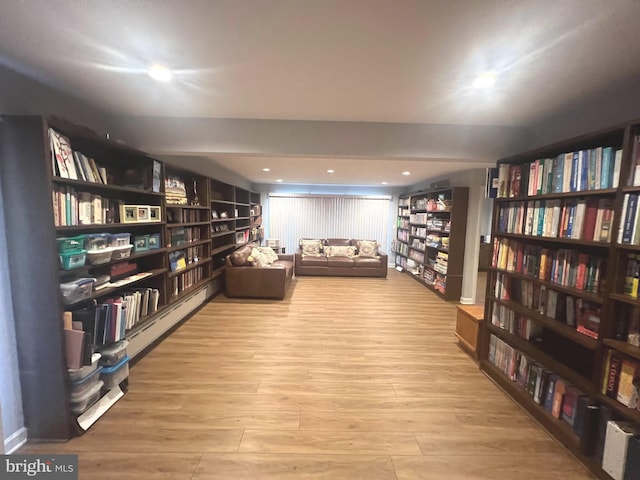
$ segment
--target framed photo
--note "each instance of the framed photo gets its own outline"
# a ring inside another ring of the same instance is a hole
[[[156,234],[150,234],[148,238],[148,249],[156,249],[161,248],[161,237],[159,233],[154,233]]]
[[[125,205],[120,205],[120,223],[134,223],[138,221],[137,212],[138,214],[137,206]]]
[[[149,236],[147,235],[142,235],[140,236],[135,236],[134,239],[134,248],[136,252],[148,250],[149,248]]]
[[[161,220],[161,207],[159,206],[150,206],[149,209],[149,221],[156,222],[160,222]]]
[[[150,206],[142,205],[138,205],[140,206],[136,206],[137,214],[137,221],[140,222],[147,222],[151,221],[150,218]]]

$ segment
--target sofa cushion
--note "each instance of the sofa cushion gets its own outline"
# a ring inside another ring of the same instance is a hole
[[[271,247],[258,247],[258,249],[263,255],[269,264],[271,264],[276,261],[278,260],[278,256]]]
[[[328,238],[324,240],[324,245],[327,246],[348,246],[352,245],[351,240],[352,239],[334,238]]]
[[[248,259],[251,254],[252,250],[252,246],[247,244],[241,247],[235,251],[231,254],[230,254],[229,258],[231,262],[234,266],[247,266],[252,264]]]
[[[332,257],[336,256],[343,257],[351,257],[355,255],[356,251],[356,247],[352,246],[326,246],[324,250],[327,257]]]
[[[303,256],[318,256],[322,255],[322,251],[323,247],[322,245],[322,241],[317,239],[300,239],[300,246]]]
[[[305,266],[314,266],[327,267],[327,256],[302,256],[300,261],[300,265]]]
[[[328,267],[341,267],[354,268],[354,259],[350,257],[344,256],[332,256],[327,258],[327,263]]]
[[[252,266],[257,267],[269,267],[270,263],[267,258],[257,247],[256,247],[252,249],[251,254],[247,259],[251,264]]]
[[[357,240],[355,243],[358,249],[358,256],[365,257],[376,257],[378,250],[378,245],[377,241],[373,240]]]
[[[353,258],[355,268],[381,268],[381,261],[380,257],[375,257],[357,256]]]

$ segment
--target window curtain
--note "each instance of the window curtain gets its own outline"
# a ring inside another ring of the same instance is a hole
[[[280,245],[286,247],[286,253],[294,253],[298,246],[299,238],[347,238],[377,240],[384,250],[388,242],[389,216],[391,197],[303,195],[270,194],[268,200],[269,230],[268,237],[280,240]]]

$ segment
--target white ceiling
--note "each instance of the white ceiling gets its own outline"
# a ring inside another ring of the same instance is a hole
[[[305,120],[454,125],[529,126],[640,75],[640,1],[632,0],[195,0],[132,1],[28,0],[0,0],[0,62],[116,116],[165,117],[180,119],[222,119]],[[483,166],[495,160],[482,151],[462,158],[447,155],[407,158],[405,163],[331,155],[342,166],[332,181],[323,169],[333,161],[299,153],[267,159],[294,173],[285,181],[296,183],[378,184],[386,174],[390,184],[407,185],[466,165]],[[254,152],[231,152],[203,140],[192,154],[207,157],[254,182],[265,182]],[[145,75],[146,67],[157,61],[175,70],[175,80],[168,84],[156,83]],[[482,92],[470,86],[477,73],[490,69],[498,73],[498,83],[491,89]],[[393,180],[398,167],[414,171],[415,176]],[[153,143],[144,146],[154,153]],[[158,153],[172,154],[163,147]]]

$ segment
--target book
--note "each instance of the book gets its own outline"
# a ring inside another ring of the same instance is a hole
[[[628,359],[623,359],[620,370],[616,400],[629,408],[636,408],[638,397],[638,382],[640,379],[640,364],[636,361]]]
[[[609,421],[607,424],[602,463],[602,469],[615,480],[632,480],[624,474],[627,461],[627,451],[630,438],[640,434],[639,428],[630,422],[616,421]]]
[[[52,150],[52,155],[55,159],[56,164],[59,176],[63,178],[78,179],[73,158],[73,153],[69,139],[63,135],[50,128],[49,130],[50,142]]]

